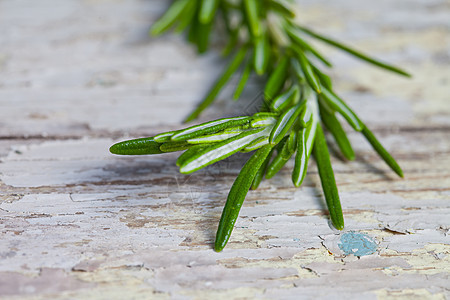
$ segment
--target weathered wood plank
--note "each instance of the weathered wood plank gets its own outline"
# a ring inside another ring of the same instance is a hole
[[[346,231],[339,233],[330,228],[315,165],[311,163],[309,173],[302,188],[293,189],[290,178],[291,163],[277,176],[248,195],[230,243],[221,254],[212,250],[215,231],[229,188],[248,155],[239,155],[189,176],[179,174],[172,154],[149,157],[115,157],[106,151],[113,142],[124,138],[145,136],[180,127],[181,121],[206,90],[224,64],[216,52],[199,58],[180,38],[171,36],[149,41],[146,30],[167,5],[166,1],[7,1],[0,2],[0,175],[0,297],[30,299],[100,298],[104,299],[193,298],[336,298],[340,299],[413,298],[445,299],[450,294],[450,204],[450,107],[447,102],[450,77],[448,3],[442,0],[378,1],[369,7],[367,2],[350,0],[328,1],[300,1],[299,20],[391,62],[403,65],[415,75],[408,81],[358,63],[342,54],[319,47],[332,55],[336,70],[332,71],[339,92],[373,129],[405,170],[405,180],[396,178],[357,132],[349,132],[357,157],[352,163],[343,161],[332,146],[334,167],[346,220]],[[227,99],[231,89],[224,91],[220,101],[201,118],[206,119],[250,111],[261,90],[256,80],[246,92],[246,101],[235,104]]]

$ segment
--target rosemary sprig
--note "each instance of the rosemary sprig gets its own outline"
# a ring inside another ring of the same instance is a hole
[[[185,121],[192,121],[211,105],[235,73],[243,66],[243,72],[234,94],[234,100],[239,99],[252,73],[267,79],[264,89],[264,104],[261,112],[250,116],[221,119],[196,125],[180,130],[162,133],[152,137],[126,141],[115,144],[109,149],[113,154],[130,155],[159,154],[176,151],[184,151],[176,161],[181,173],[189,174],[239,152],[256,151],[242,168],[231,189],[220,221],[216,237],[215,250],[220,252],[228,242],[243,202],[250,188],[256,189],[264,177],[271,178],[280,170],[291,157],[296,157],[291,179],[298,188],[305,178],[310,154],[314,154],[332,224],[339,230],[345,228],[341,205],[322,125],[333,135],[344,156],[351,161],[356,157],[348,138],[335,113],[340,114],[355,130],[361,132],[381,157],[399,176],[404,177],[400,167],[367,127],[344,101],[334,92],[331,78],[316,65],[316,60],[327,67],[332,66],[328,59],[309,43],[308,38],[314,38],[383,69],[409,77],[405,71],[373,58],[294,22],[295,13],[290,7],[291,3],[280,0],[175,0],[163,16],[152,26],[151,35],[159,35],[172,28],[177,32],[186,32],[189,41],[196,45],[200,54],[208,49],[210,36],[218,23],[224,22],[228,41],[223,53],[227,56],[235,52],[229,64],[206,96]]]

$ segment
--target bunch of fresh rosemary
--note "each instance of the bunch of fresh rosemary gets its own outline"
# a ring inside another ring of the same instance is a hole
[[[312,45],[308,42],[308,38],[313,38],[339,49],[379,67],[409,77],[406,72],[385,63],[378,61],[329,38],[321,35],[294,22],[295,15],[290,3],[280,0],[175,0],[164,15],[152,26],[151,33],[156,36],[174,27],[177,32],[187,31],[188,40],[196,45],[200,54],[208,49],[211,33],[217,24],[225,25],[228,41],[224,51],[225,56],[234,53],[228,66],[207,95],[185,121],[192,121],[215,100],[221,90],[241,67],[242,74],[234,95],[234,100],[239,98],[252,72],[267,79],[264,91],[264,104],[259,113],[249,116],[221,119],[174,131],[162,133],[152,137],[126,141],[114,145],[109,149],[113,154],[132,155],[157,154],[176,151],[186,151],[176,160],[182,174],[189,174],[239,152],[255,152],[242,168],[229,193],[218,228],[215,244],[215,251],[221,251],[229,239],[243,202],[249,189],[256,189],[263,178],[272,178],[291,157],[295,156],[295,164],[292,173],[293,184],[298,187],[304,180],[311,152],[317,163],[323,190],[333,225],[340,230],[344,228],[344,220],[329,153],[323,130],[323,126],[332,134],[344,156],[351,161],[355,156],[352,147],[335,113],[339,113],[354,129],[362,133],[381,157],[400,177],[404,176],[400,167],[367,127],[340,97],[334,92],[331,79],[319,67],[318,63],[331,68],[331,63]]]

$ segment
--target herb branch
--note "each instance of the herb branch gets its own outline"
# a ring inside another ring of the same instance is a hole
[[[356,156],[336,114],[340,114],[354,130],[361,132],[375,150],[394,172],[403,177],[402,169],[351,108],[334,91],[331,78],[317,64],[328,68],[333,65],[308,40],[315,39],[345,52],[373,65],[406,77],[411,77],[408,73],[396,67],[380,61],[294,22],[295,13],[290,2],[279,0],[175,0],[164,14],[151,28],[151,34],[157,36],[173,28],[177,32],[186,32],[188,40],[196,46],[200,54],[207,51],[210,44],[210,36],[220,22],[224,25],[228,42],[223,51],[225,56],[232,56],[229,63],[208,94],[187,118],[186,122],[196,119],[205,109],[211,105],[235,73],[242,68],[242,74],[233,97],[239,99],[252,72],[267,79],[264,90],[264,105],[260,112],[250,116],[220,119],[196,125],[180,130],[162,133],[153,137],[124,141],[111,146],[110,152],[121,155],[137,155],[158,154],[183,150],[176,163],[182,174],[189,174],[226,158],[238,152],[255,152],[242,168],[230,191],[220,220],[215,243],[215,251],[221,251],[228,242],[241,207],[249,189],[256,189],[263,178],[272,178],[294,156],[295,162],[292,172],[292,181],[297,188],[301,185],[305,177],[311,152],[316,160],[324,194],[332,223],[339,230],[344,229],[344,219],[323,127],[331,133],[345,158],[352,161]]]

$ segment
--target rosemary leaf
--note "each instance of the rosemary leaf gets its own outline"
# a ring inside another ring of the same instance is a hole
[[[292,174],[292,178],[293,184],[297,187],[301,186],[306,174],[308,165],[309,158],[313,148],[315,139],[317,126],[318,122],[317,117],[311,112],[312,110],[308,104],[307,108],[310,112],[307,120],[304,121],[307,126],[301,129],[300,130],[297,135],[297,150],[294,167]]]
[[[275,157],[270,163],[267,169],[266,174],[266,178],[269,179],[276,175],[287,162],[290,159],[294,152],[289,151],[289,144],[287,136],[284,140],[284,143],[280,141],[280,144],[283,143],[283,145],[281,149],[280,149]]]
[[[397,175],[403,178],[404,176],[403,172],[401,168],[395,160],[381,144],[376,138],[372,132],[366,127],[368,126],[364,126],[362,132],[366,139],[367,139],[374,149],[379,155],[388,165]]]
[[[184,141],[180,142],[168,142],[164,143],[160,146],[160,150],[163,152],[172,152],[183,151],[191,147],[191,145]]]
[[[381,68],[407,77],[411,77],[410,74],[401,69],[386,63],[380,61],[370,57],[341,43],[334,40],[323,35],[321,35],[313,31],[302,26],[297,25],[296,27],[313,37],[324,42],[340,49],[352,55],[372,64]]]
[[[302,84],[306,83],[306,78],[298,59],[297,59],[293,57],[290,62],[291,62],[291,66],[294,73],[298,81],[298,84]]]
[[[309,106],[311,105],[306,105],[305,109],[302,111],[299,117],[299,122],[302,127],[306,127],[310,125],[313,120],[313,112],[311,107]]]
[[[208,122],[197,125],[192,126],[182,130],[178,131],[171,136],[171,141],[181,141],[195,138],[204,135],[217,132],[231,127],[243,125],[248,123],[251,119],[248,117],[236,117],[232,118],[226,118]]]
[[[261,23],[259,19],[259,15],[258,2],[260,0],[243,0],[245,10],[247,19],[248,20],[251,34],[255,37],[259,37],[262,33]]]
[[[255,152],[243,167],[240,172],[229,192],[226,204],[223,210],[216,235],[215,244],[215,251],[219,252],[223,250],[230,237],[242,205],[256,175],[269,154],[272,148],[269,144]]]
[[[200,144],[198,145],[194,145],[188,149],[183,153],[179,156],[176,162],[176,165],[179,167],[188,159],[193,156],[197,153],[204,150],[205,149],[211,145],[204,144]]]
[[[198,50],[199,53],[203,53],[207,51],[209,46],[209,41],[213,23],[198,23],[197,28],[197,37],[196,42]]]
[[[186,141],[190,144],[198,144],[213,143],[220,142],[227,139],[238,135],[244,131],[240,130],[235,130],[237,131],[220,132],[208,135],[200,136],[201,137],[193,138]]]
[[[322,186],[328,209],[329,210],[332,223],[336,229],[341,230],[344,228],[344,220],[340,201],[333,170],[331,165],[330,156],[323,131],[320,125],[317,125],[316,136],[313,149],[314,156],[316,161]]]
[[[292,47],[297,55],[298,59],[298,61],[300,64],[304,74],[308,83],[314,91],[315,90],[319,95],[321,92],[321,88],[320,81],[313,69],[311,65],[301,49],[300,49],[294,45]]]
[[[256,113],[252,116],[254,119],[261,118],[276,117],[280,114],[272,112],[257,112],[259,113]]]
[[[243,153],[251,152],[260,148],[268,144],[269,144],[268,137],[264,136],[262,136],[252,142],[240,151]]]
[[[297,45],[302,49],[309,52],[324,64],[329,67],[332,67],[332,64],[316,49],[311,45],[303,40],[299,35],[299,32],[297,31],[289,25],[286,25],[286,31],[293,42]]]
[[[129,140],[117,143],[111,146],[109,150],[111,153],[119,155],[141,155],[158,154],[165,153],[160,150],[161,143],[155,142],[153,138],[142,138],[138,139]]]
[[[183,32],[186,28],[188,28],[191,23],[193,20],[197,11],[197,1],[189,1],[189,2],[182,12],[182,13],[179,17],[179,24],[175,27],[175,32],[179,33]]]
[[[321,107],[320,111],[321,119],[326,127],[332,134],[345,158],[349,160],[355,160],[355,154],[349,140],[348,139],[346,134],[339,121],[335,116],[334,112],[328,112],[327,109]]]
[[[289,90],[283,93],[278,96],[270,103],[270,107],[272,111],[282,111],[290,105],[298,101],[298,100],[300,96],[300,89],[298,85],[294,84]]]
[[[287,111],[280,116],[276,124],[272,130],[270,134],[269,141],[272,145],[278,144],[288,132],[291,128],[296,119],[304,108],[305,106],[305,102],[301,102],[287,110]]]
[[[202,0],[201,3],[201,7],[199,15],[199,19],[200,23],[206,24],[211,23],[213,19],[220,1],[218,0]],[[197,1],[193,1],[191,2],[195,2]]]
[[[177,0],[172,4],[163,16],[154,23],[150,31],[152,35],[156,36],[161,34],[168,30],[175,23],[191,1],[189,0]]]
[[[288,138],[287,142],[288,146],[287,148],[288,152],[286,153],[294,153],[296,149],[297,143],[297,135],[298,133],[296,129],[295,131],[295,125],[292,131],[291,129],[291,131]]]
[[[239,27],[238,27],[231,32],[227,43],[222,52],[223,57],[224,56],[227,56],[231,54],[232,52],[236,47],[239,40]]]
[[[259,186],[261,182],[264,177],[268,166],[271,159],[273,153],[275,149],[273,146],[270,152],[267,156],[260,168],[258,170],[256,174],[252,183],[251,188],[252,190],[256,190]]]
[[[254,57],[254,66],[256,74],[260,76],[264,74],[265,74],[267,67],[269,63],[271,53],[270,52],[270,46],[268,42],[267,37],[265,34],[263,34],[256,38],[253,59]]]
[[[178,132],[179,131],[171,131],[167,132],[161,133],[153,137],[153,138],[156,142],[161,143],[171,141],[172,136]]]
[[[214,163],[220,160],[222,160],[230,156],[244,148],[255,140],[269,133],[264,128],[256,129],[244,132],[236,136],[210,146],[201,151],[198,152],[184,161],[180,167],[180,172],[184,174],[189,174]]]
[[[311,65],[315,73],[318,77],[320,81],[321,84],[329,90],[332,90],[333,88],[332,81],[330,77],[322,72],[316,67],[312,64]]]
[[[198,117],[200,113],[210,105],[214,101],[221,90],[236,71],[244,59],[247,51],[247,47],[242,47],[237,53],[222,75],[217,81],[206,97],[192,113],[186,118],[185,122],[191,121]]]
[[[327,105],[328,105],[333,109],[339,112],[356,131],[363,131],[364,125],[354,112],[350,109],[346,103],[335,94],[324,87],[321,96],[325,101]]]
[[[240,97],[251,74],[252,70],[252,66],[251,59],[249,59],[246,63],[239,82],[236,88],[233,96],[233,100],[238,100]]]
[[[287,1],[275,0],[271,0],[267,3],[269,4],[269,8],[275,10],[273,11],[277,12],[290,19],[293,18],[295,18],[295,12],[290,8],[288,3],[285,2]]]
[[[194,14],[194,16],[188,30],[188,41],[196,45],[197,45],[198,35],[198,31],[199,23],[198,18],[195,17],[195,13],[197,13],[197,10]]]
[[[257,117],[253,116],[252,120],[250,123],[250,127],[254,128],[270,126],[270,125],[274,125],[277,121],[277,120],[278,119],[273,116],[265,116]]]
[[[272,100],[275,95],[280,91],[283,86],[284,85],[287,73],[288,64],[289,60],[288,57],[283,57],[274,70],[271,74],[266,84],[264,91],[264,98],[267,100]]]
[[[231,19],[231,15],[230,11],[232,8],[227,1],[219,1],[219,10],[222,17],[225,28],[228,35],[232,35],[234,30]]]

